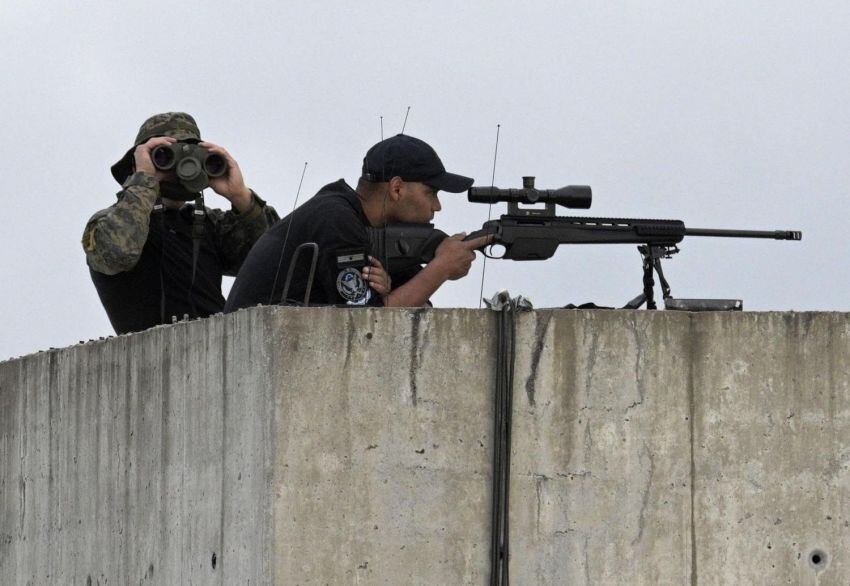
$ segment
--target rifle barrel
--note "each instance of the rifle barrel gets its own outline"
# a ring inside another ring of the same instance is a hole
[[[782,240],[790,240],[799,241],[802,237],[801,231],[784,231],[780,230],[774,231],[746,230],[708,229],[700,228],[687,228],[685,231],[685,236],[699,236],[722,237],[745,238],[760,238]]]

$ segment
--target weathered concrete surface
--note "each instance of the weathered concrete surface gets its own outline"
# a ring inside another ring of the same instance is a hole
[[[696,481],[694,494],[696,567],[701,577],[717,571],[716,583],[850,584],[850,320],[846,314],[752,314],[729,320],[719,316],[707,316],[695,321],[692,351],[694,376],[694,411],[693,455]],[[820,566],[811,563],[812,552],[822,551]]]
[[[257,308],[228,316],[177,325],[0,363],[0,584],[90,583],[484,584],[488,575],[495,315],[477,310],[369,310]],[[848,584],[850,571],[850,314],[613,312],[553,310],[523,314],[518,317],[511,488],[511,578],[517,584]]]

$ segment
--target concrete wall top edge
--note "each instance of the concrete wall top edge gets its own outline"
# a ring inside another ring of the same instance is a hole
[[[621,319],[625,316],[647,320],[668,320],[672,321],[693,319],[702,322],[714,323],[721,321],[728,323],[745,323],[750,320],[767,320],[782,316],[783,319],[807,322],[817,319],[828,319],[847,320],[850,326],[850,312],[828,311],[767,311],[711,312],[657,311],[616,309],[611,310],[599,309],[536,308],[529,313],[539,313],[571,315],[585,319]],[[381,308],[299,307],[262,306],[263,305],[240,310],[230,315],[251,314],[299,313],[310,312],[366,311],[396,314],[427,312],[439,315],[458,314],[466,320],[478,314],[485,315],[492,314],[491,310],[470,308]],[[156,332],[169,331],[173,328],[185,328],[208,327],[200,324],[208,324],[228,317],[221,314],[217,314],[209,318],[185,321],[155,327],[144,331],[116,336],[108,336],[81,342],[70,346],[38,350],[25,355],[9,357],[0,359],[0,365],[25,359],[38,355],[64,351],[70,348],[94,346],[118,339],[131,339],[135,337],[157,335]]]

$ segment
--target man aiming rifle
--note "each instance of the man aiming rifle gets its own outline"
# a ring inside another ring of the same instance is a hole
[[[659,276],[665,300],[673,300],[661,267],[661,260],[679,252],[677,245],[686,236],[765,238],[781,240],[801,240],[801,231],[765,231],[686,228],[682,221],[675,220],[556,216],[556,206],[588,209],[591,204],[591,189],[587,186],[570,186],[555,190],[541,190],[534,188],[534,177],[525,177],[523,189],[501,189],[494,187],[473,187],[468,190],[468,201],[479,203],[508,202],[508,214],[485,223],[481,230],[472,233],[466,238],[476,239],[486,235],[492,236],[492,242],[478,249],[488,257],[523,261],[549,259],[561,244],[637,244],[643,260],[644,276],[643,293],[628,303],[626,308],[637,308],[646,303],[648,309],[655,309],[653,271]],[[391,226],[371,232],[373,249],[384,253],[389,271],[429,261],[436,246],[447,236],[429,224]],[[668,303],[669,308],[686,309],[695,307],[707,309],[740,309],[740,303],[735,307],[727,307],[730,303],[704,300],[706,304]],[[523,208],[519,204],[545,204],[544,208]],[[502,249],[502,254],[493,254],[494,249]]]

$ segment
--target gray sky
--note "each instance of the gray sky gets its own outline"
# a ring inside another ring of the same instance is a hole
[[[683,219],[691,227],[803,230],[802,243],[694,238],[664,267],[676,297],[743,297],[746,310],[850,310],[850,271],[847,223],[850,219],[850,3],[843,1],[627,2],[257,2],[60,2],[5,0],[0,5],[0,104],[3,108],[0,159],[5,220],[1,238],[5,254],[0,275],[0,360],[113,333],[89,278],[79,239],[88,216],[113,202],[118,187],[108,169],[130,145],[141,121],[159,111],[184,110],[196,116],[205,138],[226,146],[239,162],[248,184],[284,214],[291,211],[304,161],[309,162],[301,198],[340,176],[354,182],[365,150],[380,139],[379,115],[387,136],[400,131],[407,106],[412,106],[406,132],[432,143],[449,170],[473,176],[479,185],[490,185],[497,123],[502,125],[495,185],[518,188],[522,175],[536,175],[538,188],[588,183],[594,190],[593,208],[582,215]],[[488,261],[484,289],[488,295],[503,287],[528,297],[540,308],[588,301],[619,306],[641,291],[640,260],[632,245],[565,247],[547,262]],[[487,206],[467,203],[463,195],[446,194],[435,224],[448,232],[473,231],[487,219]],[[435,306],[477,307],[482,263],[479,257],[467,279],[445,285],[434,298]],[[228,202],[210,193],[206,204],[220,208]]]

